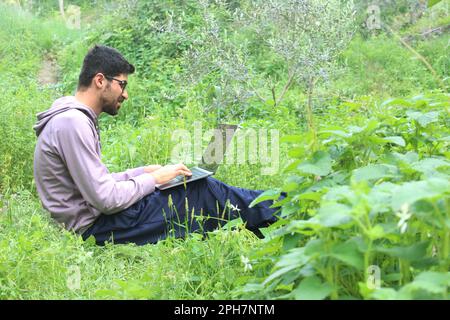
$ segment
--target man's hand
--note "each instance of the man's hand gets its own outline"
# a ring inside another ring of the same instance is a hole
[[[167,182],[179,175],[191,176],[192,174],[190,170],[183,164],[177,164],[175,165],[167,165],[156,170],[150,173],[155,179],[156,184],[162,184]]]
[[[145,167],[144,168],[144,172],[147,173],[151,173],[163,167],[160,165],[150,165]]]

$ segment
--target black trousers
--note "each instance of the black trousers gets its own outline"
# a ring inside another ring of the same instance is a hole
[[[115,243],[135,243],[139,245],[154,243],[171,236],[180,238],[191,232],[200,232],[205,233],[213,230],[230,220],[241,217],[246,224],[246,228],[251,230],[260,237],[262,236],[258,228],[269,226],[277,220],[276,208],[270,208],[272,201],[264,201],[249,209],[249,204],[264,191],[258,190],[251,190],[231,186],[211,177],[196,181],[165,190],[156,190],[125,210],[115,214],[109,215],[102,214],[90,228],[82,234],[84,240],[91,236],[95,237],[97,244],[102,245],[107,241]]]

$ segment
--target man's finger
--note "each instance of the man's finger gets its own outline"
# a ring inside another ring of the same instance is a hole
[[[181,170],[187,172],[191,172],[186,166],[181,164],[179,168],[179,170]]]
[[[177,170],[177,173],[180,175],[187,175],[189,176],[193,174],[189,171],[183,170],[179,169],[181,170]]]
[[[192,175],[192,172],[188,170],[189,171],[183,170],[182,169],[182,174],[187,175]]]

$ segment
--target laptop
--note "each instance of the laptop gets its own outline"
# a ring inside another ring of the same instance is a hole
[[[156,185],[159,190],[164,190],[195,181],[214,175],[222,161],[228,146],[234,134],[239,127],[238,125],[223,124],[219,124],[217,129],[222,133],[222,154],[218,155],[214,154],[214,160],[211,156],[213,150],[217,150],[215,140],[215,136],[212,137],[203,155],[200,163],[196,166],[189,168],[192,173],[192,176],[186,176],[180,175],[169,181],[167,183]]]

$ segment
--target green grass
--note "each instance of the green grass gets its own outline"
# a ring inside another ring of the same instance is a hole
[[[0,299],[102,299],[106,298],[151,299],[230,299],[234,289],[241,279],[249,274],[241,260],[241,256],[248,256],[250,250],[262,245],[250,231],[228,230],[211,233],[207,240],[202,240],[200,235],[183,240],[168,239],[157,244],[138,247],[133,245],[110,245],[99,247],[67,231],[55,224],[41,208],[38,199],[28,192],[21,192],[0,201],[3,206],[0,217]],[[80,285],[68,288],[79,273]]]
[[[35,122],[36,113],[48,108],[52,102],[60,93],[57,86],[49,87],[43,87],[38,84],[37,75],[45,55],[54,55],[54,51],[80,36],[80,32],[67,29],[63,23],[55,18],[43,21],[24,11],[17,10],[2,4],[0,8],[2,17],[0,21],[0,55],[2,62],[0,66],[0,72],[5,81],[0,98],[3,113],[0,117],[0,133],[2,137],[2,143],[0,147],[0,192],[4,193],[8,190],[30,189],[32,185],[32,163],[35,137],[34,132],[31,128]]]
[[[347,66],[346,72],[332,83],[332,88],[338,94],[348,97],[366,95],[371,94],[378,97],[387,98],[394,96],[407,96],[413,94],[419,90],[429,90],[439,86],[432,74],[421,61],[420,61],[398,41],[385,35],[381,35],[367,40],[359,38],[354,39],[347,50],[341,56],[341,63]],[[419,50],[436,70],[442,79],[447,76],[448,68],[448,46],[446,38],[441,38],[432,41],[418,44]]]
[[[38,19],[29,12],[18,10],[4,4],[0,4],[0,9],[2,13],[2,18],[0,21],[0,40],[2,44],[0,48],[0,56],[6,63],[0,64],[0,72],[4,73],[9,73],[22,79],[33,80],[35,74],[39,69],[43,53],[50,53],[75,40],[79,35],[79,31],[66,28],[64,22],[57,17],[44,20]]]

